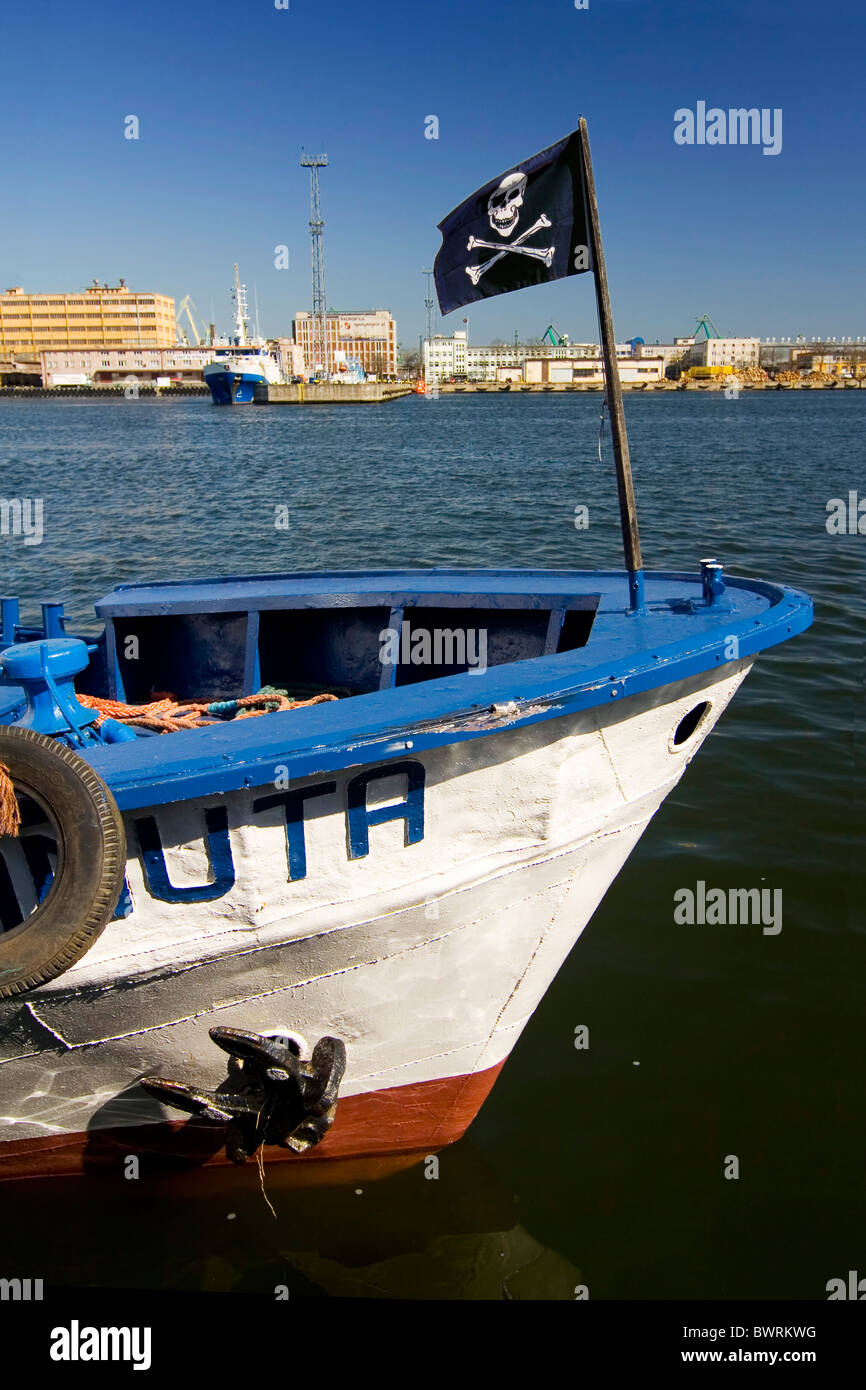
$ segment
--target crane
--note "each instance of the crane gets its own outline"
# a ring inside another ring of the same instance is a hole
[[[176,313],[176,328],[178,341],[187,345],[194,346],[204,345],[206,341],[206,336],[204,332],[200,331],[196,323],[193,311],[198,312],[190,296],[185,294]],[[192,335],[192,342],[190,342],[188,334],[183,333],[181,326],[181,319],[185,313]]]
[[[697,339],[701,329],[703,329],[707,339],[714,338],[718,338],[721,336],[712,320],[708,314],[705,314],[697,320],[697,327],[693,336]]]
[[[561,334],[553,324],[549,324],[542,338],[542,342],[548,341],[553,347],[568,345],[569,338],[567,334]]]

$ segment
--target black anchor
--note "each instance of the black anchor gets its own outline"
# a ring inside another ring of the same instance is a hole
[[[140,1084],[151,1094],[168,1105],[230,1126],[226,1148],[229,1159],[241,1164],[263,1144],[276,1144],[300,1153],[320,1142],[335,1118],[339,1085],[346,1066],[346,1048],[340,1039],[325,1035],[314,1047],[310,1061],[301,1060],[297,1043],[292,1038],[271,1037],[226,1026],[209,1029],[209,1037],[229,1055],[227,1077],[215,1091],[203,1090],[161,1077],[140,1078]]]

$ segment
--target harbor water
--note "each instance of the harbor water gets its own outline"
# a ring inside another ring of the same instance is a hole
[[[126,1181],[123,1176],[0,1185],[3,1274],[42,1277],[48,1286],[237,1290],[307,1296],[560,1299],[826,1299],[826,1283],[864,1265],[862,980],[866,969],[863,777],[863,731],[866,534],[857,534],[857,485],[866,505],[862,466],[863,392],[631,394],[626,409],[646,568],[690,570],[712,555],[730,571],[792,584],[815,599],[814,627],[760,658],[733,705],[650,826],[526,1029],[479,1116],[460,1143],[394,1177],[299,1191],[283,1163]],[[0,536],[3,593],[21,595],[25,622],[45,599],[65,599],[71,632],[93,625],[92,601],[115,584],[142,579],[314,569],[446,565],[620,568],[616,486],[606,431],[598,461],[600,395],[500,394],[404,398],[385,405],[217,410],[206,399],[0,400],[0,495],[41,501],[41,537]],[[675,920],[678,891],[768,889],[782,906],[774,924],[688,925]],[[828,525],[828,506],[854,518],[841,535]]]

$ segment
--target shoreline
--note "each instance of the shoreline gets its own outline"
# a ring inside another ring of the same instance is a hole
[[[604,385],[593,383],[486,383],[440,384],[437,394],[513,394],[588,393],[604,395]],[[123,387],[0,387],[0,399],[81,399],[88,398],[106,400],[125,399]],[[843,393],[866,389],[866,377],[858,381],[830,383],[808,382],[788,382],[740,383],[739,392],[815,391]],[[725,393],[727,381],[720,381],[682,384],[672,382],[622,383],[623,393],[634,394],[684,394],[700,392]],[[360,397],[322,393],[317,400],[308,386],[306,394],[289,388],[277,399],[256,402],[262,404],[356,403]],[[155,399],[164,397],[201,399],[210,395],[206,385],[164,388],[140,385],[135,398]],[[381,401],[417,393],[406,383],[388,383],[382,394],[362,398]]]

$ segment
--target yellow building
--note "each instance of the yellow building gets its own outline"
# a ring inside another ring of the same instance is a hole
[[[171,297],[152,293],[133,293],[122,279],[117,287],[96,283],[79,294],[26,294],[21,286],[8,289],[0,297],[0,356],[39,353],[42,349],[72,347],[173,347],[176,341],[174,301]]]

